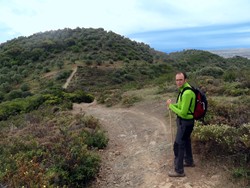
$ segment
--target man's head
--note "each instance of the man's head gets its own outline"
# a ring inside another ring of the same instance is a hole
[[[176,84],[178,88],[182,87],[185,82],[186,82],[187,78],[187,76],[185,72],[178,72],[176,75]]]

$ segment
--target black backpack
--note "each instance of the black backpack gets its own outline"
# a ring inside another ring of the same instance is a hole
[[[181,98],[183,94],[186,90],[191,90],[195,93],[196,99],[194,113],[191,112],[191,110],[190,110],[191,114],[193,114],[195,120],[204,120],[204,118],[206,114],[208,106],[207,98],[204,92],[199,89],[200,88],[196,88],[192,86],[191,87],[187,87],[183,89],[183,91],[179,94]],[[192,102],[191,100],[190,104],[189,109],[192,103]],[[179,98],[178,96],[177,100]]]

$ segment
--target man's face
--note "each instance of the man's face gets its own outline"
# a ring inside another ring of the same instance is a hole
[[[186,81],[186,79],[184,79],[184,76],[181,72],[180,74],[176,74],[176,84],[178,88],[182,87],[183,85]]]

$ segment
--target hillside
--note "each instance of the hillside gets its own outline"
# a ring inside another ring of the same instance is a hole
[[[136,42],[112,32],[101,29],[93,29],[77,28],[38,33],[28,37],[20,37],[0,45],[0,166],[0,186],[25,186],[29,187],[41,185],[65,187],[83,187],[93,182],[103,187],[119,186],[124,187],[166,187],[170,186],[181,187],[185,184],[185,188],[193,185],[197,187],[225,186],[224,178],[228,177],[233,178],[230,186],[238,185],[245,186],[249,185],[250,127],[250,73],[250,60],[240,56],[225,58],[207,51],[195,50],[186,50],[168,54],[156,51],[146,44]],[[175,99],[177,94],[174,78],[176,71],[185,70],[188,74],[190,83],[195,86],[199,86],[207,95],[209,107],[205,120],[207,126],[197,123],[193,136],[194,147],[197,152],[197,171],[187,170],[190,176],[182,181],[166,179],[166,171],[172,166],[169,157],[170,149],[164,147],[169,145],[170,140],[169,123],[165,121],[168,116],[164,102],[167,97]],[[215,176],[205,173],[206,167],[219,174]],[[219,164],[227,169],[226,176],[222,175],[223,169],[215,168]],[[206,159],[211,166],[203,165]]]
[[[87,67],[92,72],[99,71],[100,74],[109,75],[109,82],[103,85],[116,85],[120,87],[120,83],[134,82],[139,87],[154,78],[161,77],[166,80],[171,79],[172,74],[177,70],[184,70],[193,74],[210,76],[211,72],[216,72],[213,74],[221,74],[235,68],[236,66],[236,73],[242,69],[249,70],[250,65],[250,61],[242,57],[224,58],[206,51],[194,50],[189,50],[178,52],[168,54],[156,51],[146,44],[133,41],[111,31],[106,31],[102,29],[86,29],[84,28],[66,29],[35,34],[28,37],[20,37],[7,42],[0,45],[0,100],[4,101],[12,99],[16,97],[25,97],[41,91],[51,86],[62,86],[70,74],[73,66]],[[91,85],[97,85],[95,82],[97,74],[91,79],[91,74],[78,72],[81,78],[80,82],[84,81],[84,73],[88,80],[92,80],[95,83],[87,83]],[[72,84],[73,88],[85,87]]]
[[[135,42],[121,36],[110,31],[108,32],[101,29],[78,29],[68,29],[38,33],[28,37],[20,37],[7,42],[0,45],[0,74],[1,72],[0,89],[3,95],[8,93],[12,90],[16,90],[20,89],[24,83],[28,83],[22,87],[25,87],[32,92],[35,91],[40,91],[46,88],[50,84],[59,84],[61,85],[70,74],[72,65],[77,64],[84,64],[89,66],[93,65],[110,64],[117,62],[142,61],[152,63],[154,50],[147,45]],[[3,97],[9,98],[6,96],[1,96]]]

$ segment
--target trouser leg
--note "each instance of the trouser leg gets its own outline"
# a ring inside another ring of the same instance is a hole
[[[184,148],[185,145],[183,144],[179,144],[175,142],[174,146],[174,150],[176,155],[175,156],[175,171],[179,173],[183,173],[184,171],[183,164],[184,154],[184,150],[185,146]]]
[[[183,166],[184,152],[185,147],[184,143],[185,144],[182,140],[183,134],[184,134],[183,130],[184,131],[182,126],[181,125],[179,120],[177,118],[177,130],[174,146],[174,152],[175,158],[174,162],[175,166],[175,171],[179,173],[183,173],[184,171]]]
[[[177,130],[176,137],[174,145],[174,152],[175,158],[174,162],[175,166],[175,171],[179,173],[183,173],[184,171],[183,165],[184,155],[185,153],[185,160],[188,160],[185,162],[192,162],[189,164],[193,163],[193,158],[192,154],[191,141],[190,137],[193,129],[193,121],[182,121],[178,119],[177,120]]]
[[[185,146],[185,162],[188,164],[193,164],[194,162],[193,161],[192,148],[191,144],[191,140],[189,137],[186,141]]]

